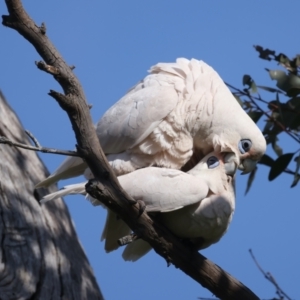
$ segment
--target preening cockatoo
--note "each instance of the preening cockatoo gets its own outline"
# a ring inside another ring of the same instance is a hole
[[[230,91],[216,72],[204,62],[193,59],[178,58],[175,63],[159,63],[150,69],[150,74],[137,84],[105,113],[96,126],[97,134],[104,152],[116,175],[122,175],[143,167],[154,166],[176,169],[180,169],[185,166],[184,171],[189,170],[207,154],[212,151],[229,152],[235,153],[239,159],[239,167],[246,173],[254,169],[257,161],[261,158],[266,149],[266,141],[260,130],[240,106]],[[78,157],[69,157],[62,164],[50,177],[40,183],[36,187],[48,186],[60,180],[81,175],[86,171],[87,165]]]
[[[199,250],[205,248],[218,241],[226,231],[231,220],[235,206],[234,177],[238,164],[238,159],[234,153],[225,153],[213,152],[204,157],[195,167],[186,173],[178,170],[163,168],[149,167],[137,170],[131,173],[118,177],[120,184],[127,193],[136,200],[141,200],[145,203],[147,212],[156,214],[165,226],[169,228],[174,234],[181,238],[190,240]],[[119,247],[117,240],[131,233],[130,228],[108,208],[108,215],[102,237],[105,241],[105,250],[109,252]],[[149,251],[151,247],[148,243],[142,240],[137,240],[126,246],[122,256],[126,260],[135,261]],[[45,196],[41,202],[45,202],[69,194],[85,194],[85,183],[67,186],[58,192]],[[100,204],[96,199],[90,198],[91,202],[95,205]]]

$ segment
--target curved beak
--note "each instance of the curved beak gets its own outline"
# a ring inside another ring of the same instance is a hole
[[[224,159],[224,163],[225,171],[226,175],[232,176],[232,178],[235,174],[237,169],[238,164],[236,156],[234,153],[229,153],[225,155]]]
[[[245,158],[247,159],[244,159],[241,163],[238,168],[244,172],[240,173],[243,175],[249,173],[255,169],[257,162],[258,161],[255,161],[249,158]]]

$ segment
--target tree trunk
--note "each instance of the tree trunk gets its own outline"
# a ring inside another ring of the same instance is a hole
[[[15,299],[79,299],[103,299],[102,295],[86,256],[79,242],[67,208],[62,200],[52,201],[47,206],[40,206],[38,200],[44,195],[57,189],[53,187],[44,190],[34,191],[34,185],[49,175],[45,167],[35,152],[0,144],[0,244],[0,300]],[[14,141],[29,144],[29,141],[20,122],[5,100],[0,90],[0,134]]]

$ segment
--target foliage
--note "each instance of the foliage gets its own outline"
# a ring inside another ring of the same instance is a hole
[[[266,154],[262,158],[259,163],[269,167],[270,169],[268,179],[272,181],[284,172],[293,175],[292,187],[296,186],[300,179],[299,169],[300,167],[300,149],[291,152],[285,153],[278,143],[279,139],[278,136],[283,132],[298,144],[300,144],[300,55],[296,55],[296,57],[292,59],[282,53],[276,55],[275,51],[258,46],[254,46],[255,50],[259,53],[259,57],[262,59],[275,62],[283,68],[283,70],[276,69],[272,70],[266,69],[271,79],[276,81],[276,87],[272,87],[257,85],[251,76],[247,74],[243,76],[242,82],[244,86],[242,90],[228,84],[237,100],[256,124],[262,118],[265,123],[264,127],[262,131],[266,139],[268,146],[273,149],[277,157],[273,158]],[[249,175],[246,193],[248,192],[254,179],[256,170]],[[264,100],[260,93],[269,97],[269,100]]]

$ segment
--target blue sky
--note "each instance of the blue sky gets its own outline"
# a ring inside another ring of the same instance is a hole
[[[75,72],[82,84],[89,103],[94,105],[91,111],[94,122],[132,86],[146,75],[149,68],[158,62],[169,62],[181,57],[202,59],[216,69],[224,80],[241,88],[243,74],[249,74],[261,85],[274,85],[264,68],[277,69],[276,64],[260,60],[252,45],[258,44],[292,56],[299,53],[299,42],[297,37],[298,21],[294,13],[300,10],[300,2],[290,1],[286,5],[281,1],[157,1],[63,1],[45,0],[41,1],[23,1],[25,7],[37,24],[46,23],[48,35],[64,57],[68,64],[76,66]],[[284,291],[294,299],[300,299],[300,291],[296,283],[300,277],[299,213],[300,209],[299,187],[290,190],[291,176],[284,174],[271,183],[267,181],[268,167],[260,166],[256,179],[248,195],[244,196],[246,177],[238,174],[237,185],[236,212],[228,232],[219,243],[201,252],[241,281],[263,299],[275,297],[275,288],[265,280],[251,259],[247,249],[251,248],[264,269],[271,272]],[[120,250],[106,255],[99,239],[105,219],[105,211],[99,207],[93,207],[82,197],[69,196],[66,200],[79,236],[106,299],[195,299],[199,297],[211,297],[210,293],[173,266],[167,267],[163,259],[152,252],[136,263],[123,262]],[[50,89],[62,90],[52,77],[38,70],[33,63],[40,58],[31,45],[15,32],[1,25],[0,30],[1,41],[0,54],[1,73],[0,88],[26,128],[32,132],[43,146],[65,149],[74,149],[75,138],[66,114],[47,93]],[[59,156],[43,154],[42,158],[50,171],[54,171],[63,159]],[[298,147],[287,137],[280,135],[280,144],[287,153]],[[1,15],[6,13],[5,3],[1,0],[0,7]],[[274,153],[269,149],[268,154],[275,157]],[[76,182],[72,180],[62,184]]]

